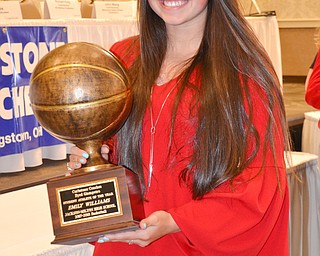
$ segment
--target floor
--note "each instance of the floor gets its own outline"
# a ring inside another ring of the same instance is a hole
[[[304,113],[310,111],[315,111],[315,109],[307,104],[305,101],[304,97],[305,93],[305,88],[303,83],[284,83],[283,92],[286,111],[287,118],[289,126],[293,126],[302,123],[304,119]]]
[[[44,164],[38,167],[28,168],[23,172],[7,174],[0,174],[0,194],[44,183],[50,179],[55,177],[62,176],[66,173],[66,160],[60,161],[56,161],[44,160]],[[286,110],[289,125],[292,138],[293,138],[294,149],[299,151],[301,140],[301,134],[304,117],[304,113],[310,111],[314,111],[315,109],[307,105],[304,99],[304,85],[301,81],[298,83],[284,83],[283,91]]]
[[[298,83],[284,83],[283,92],[286,112],[288,124],[292,141],[292,150],[297,151],[301,151],[301,144],[302,132],[304,117],[305,112],[313,111],[317,110],[307,104],[304,97],[305,93],[305,88],[304,83],[300,82]]]

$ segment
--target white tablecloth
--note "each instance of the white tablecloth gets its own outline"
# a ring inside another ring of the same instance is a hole
[[[81,41],[95,43],[107,49],[115,42],[138,33],[137,25],[135,21],[125,20],[113,21],[89,19],[67,19],[65,20],[22,20],[24,21],[4,20],[0,21],[0,26],[63,26],[67,27],[68,33],[68,42],[72,42]],[[67,151],[64,144],[58,146],[50,147],[43,149],[37,149],[19,154],[0,157],[0,173],[23,171],[27,167],[37,166],[42,164],[42,158],[57,160],[65,159]],[[269,54],[279,77],[282,77],[281,60],[280,42],[278,24],[275,16],[269,17],[248,17],[247,19],[255,31],[259,39]]]
[[[270,16],[266,17],[245,17],[255,32],[259,40],[266,50],[272,62],[281,84],[282,86],[282,62],[281,53],[280,36],[278,24],[276,16]]]
[[[291,256],[316,256],[320,255],[320,193],[320,174],[318,166],[318,156],[313,154],[298,152],[292,152],[292,162],[290,168],[288,164],[287,173],[290,196],[290,212],[289,231]]]
[[[93,246],[89,244],[82,244],[74,246],[56,245],[50,244],[54,238],[51,220],[49,204],[47,193],[46,185],[41,185],[9,193],[0,195],[0,203],[1,207],[0,214],[0,255],[3,256],[86,256],[92,255],[93,250]]]
[[[304,115],[305,119],[303,124],[302,137],[302,151],[305,152],[311,153],[319,156],[320,158],[320,127],[319,129],[318,124],[320,117],[320,111],[314,111],[310,112],[306,112]]]

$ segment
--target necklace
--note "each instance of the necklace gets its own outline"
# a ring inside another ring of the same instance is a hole
[[[148,186],[149,187],[151,186],[151,182],[153,170],[154,152],[154,139],[156,131],[156,127],[158,123],[160,116],[167,101],[169,97],[173,91],[177,86],[181,79],[181,77],[171,89],[166,96],[161,106],[158,114],[155,120],[154,122],[154,120],[152,106],[152,100],[153,86],[151,89],[151,93],[150,100],[151,98],[150,109],[150,117],[151,123],[150,136],[151,134],[150,143],[150,150],[149,167]]]

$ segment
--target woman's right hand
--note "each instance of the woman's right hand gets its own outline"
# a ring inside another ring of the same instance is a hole
[[[81,149],[76,146],[72,146],[70,150],[69,162],[67,163],[68,171],[70,171],[81,168],[82,165],[87,163],[87,159],[89,158],[89,154],[85,151]],[[109,147],[106,145],[102,145],[101,149],[101,153],[102,157],[108,160]]]
[[[68,161],[67,166],[71,169],[77,169],[81,168],[82,164],[86,164],[89,157],[89,154],[85,151],[81,149],[76,146],[72,146],[70,150],[69,163]]]

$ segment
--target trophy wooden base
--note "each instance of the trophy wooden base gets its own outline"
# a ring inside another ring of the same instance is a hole
[[[135,173],[121,166],[115,166],[113,167],[101,168],[95,171],[82,173],[56,179],[50,180],[47,184],[52,221],[55,238],[52,244],[60,244],[71,245],[95,241],[100,237],[108,233],[118,232],[138,229],[139,221],[144,218],[143,200],[138,177]]]

